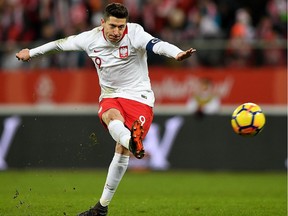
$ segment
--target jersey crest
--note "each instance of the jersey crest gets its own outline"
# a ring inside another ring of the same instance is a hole
[[[127,58],[128,56],[128,46],[121,46],[119,49],[119,54],[120,58]]]

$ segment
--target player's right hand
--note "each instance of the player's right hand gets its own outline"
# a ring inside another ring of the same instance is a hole
[[[23,49],[17,53],[16,52],[16,57],[18,60],[25,61],[29,61],[31,58],[29,54],[29,49],[27,48],[25,49]]]

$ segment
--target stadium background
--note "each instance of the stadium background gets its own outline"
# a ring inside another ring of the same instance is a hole
[[[145,140],[145,145],[153,147],[149,156],[142,162],[132,160],[130,168],[162,169],[245,170],[286,170],[287,146],[287,0],[247,1],[226,0],[188,1],[130,1],[123,1],[130,10],[130,21],[142,24],[146,30],[157,37],[176,44],[183,49],[191,47],[198,49],[196,55],[184,62],[176,62],[154,55],[149,55],[151,82],[156,94],[155,121],[149,139]],[[89,29],[99,24],[103,7],[108,1],[51,1],[24,0],[0,1],[0,68],[0,119],[1,123],[0,162],[1,169],[14,168],[99,168],[107,167],[113,154],[114,142],[100,124],[97,114],[99,90],[97,77],[92,61],[83,53],[63,53],[36,59],[28,63],[17,62],[15,53],[26,46],[30,48],[40,44]],[[230,117],[234,108],[243,102],[255,102],[263,108],[267,118],[267,125],[258,137],[244,138],[233,133],[230,124]],[[218,112],[200,117],[187,108],[187,101],[198,92],[198,82],[202,77],[213,82],[213,88],[222,103]],[[152,155],[162,147],[163,154]]]

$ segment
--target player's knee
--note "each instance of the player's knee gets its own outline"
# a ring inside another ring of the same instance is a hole
[[[102,114],[102,118],[103,122],[105,122],[106,125],[108,125],[110,121],[114,120],[116,119],[121,121],[124,122],[124,119],[121,114],[119,110],[113,108],[108,110]]]

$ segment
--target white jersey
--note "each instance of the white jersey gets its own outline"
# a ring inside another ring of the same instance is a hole
[[[30,50],[30,56],[33,57],[55,51],[85,51],[94,63],[98,74],[99,82],[101,89],[101,94],[99,100],[103,98],[111,98],[120,97],[138,101],[153,107],[155,99],[148,74],[147,55],[147,50],[160,55],[164,55],[168,57],[175,58],[182,50],[175,46],[169,43],[161,41],[148,33],[139,25],[134,23],[128,23],[122,38],[118,43],[112,43],[106,39],[103,33],[103,29],[101,26],[85,32],[62,39],[51,42]]]

